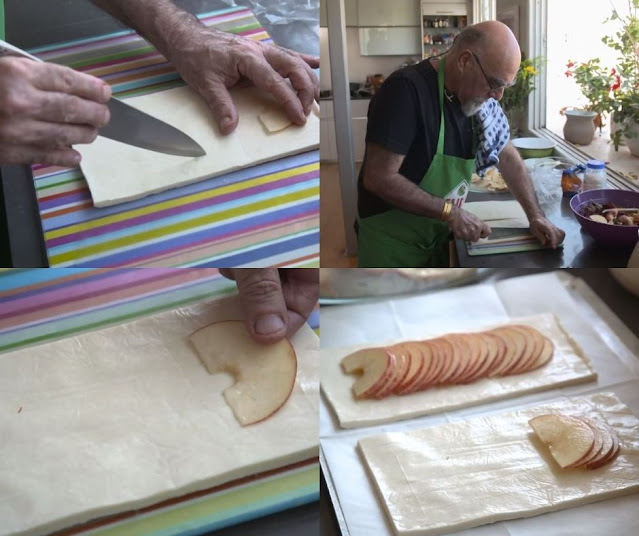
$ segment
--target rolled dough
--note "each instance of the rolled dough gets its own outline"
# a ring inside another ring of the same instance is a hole
[[[135,509],[259,472],[318,456],[318,336],[306,325],[291,339],[299,360],[296,384],[285,406],[268,420],[249,427],[240,426],[221,394],[233,382],[227,374],[210,376],[189,341],[189,334],[215,321],[240,318],[239,304],[235,298],[206,302],[78,336],[0,355],[0,433],[0,535],[42,535],[104,515]]]
[[[527,228],[528,221],[524,210],[518,202],[514,200],[507,201],[482,201],[465,203],[463,207],[467,211],[472,213],[490,225],[493,225],[500,220],[515,220],[524,223]]]
[[[461,530],[501,520],[528,517],[639,491],[639,421],[614,393],[600,393],[592,396],[563,400],[551,404],[408,432],[390,433],[360,439],[358,445],[365,466],[372,477],[375,489],[397,536],[433,536]],[[553,411],[568,415],[580,415],[604,422],[615,430],[622,446],[619,457],[612,463],[595,470],[561,470],[551,458],[547,448],[538,440],[528,424],[529,418]]]
[[[304,126],[291,125],[273,132],[266,131],[259,117],[261,110],[273,110],[266,118],[273,129],[283,124],[275,117],[280,108],[270,96],[253,87],[235,89],[231,93],[239,114],[238,128],[231,134],[223,137],[219,132],[210,110],[202,98],[189,87],[181,87],[152,94],[126,99],[127,103],[178,128],[190,136],[204,148],[207,154],[201,157],[188,157],[169,155],[139,148],[99,136],[92,144],[74,146],[82,154],[81,169],[88,183],[95,207],[111,205],[143,197],[158,192],[318,147],[319,143],[319,119],[314,113],[310,113]]]
[[[382,341],[354,347],[321,349],[321,388],[338,418],[341,428],[353,428],[386,423],[450,410],[576,383],[594,381],[597,377],[588,360],[576,343],[565,334],[554,315],[549,313],[514,319],[510,323],[531,325],[551,339],[555,345],[555,352],[551,361],[541,368],[524,374],[499,378],[488,378],[466,385],[453,385],[433,388],[403,396],[390,396],[382,400],[356,400],[352,393],[353,376],[345,374],[339,366],[342,358],[360,348],[387,345],[398,341]],[[463,331],[463,327],[457,325],[454,330],[448,330],[442,333]],[[429,337],[437,336],[431,333]]]

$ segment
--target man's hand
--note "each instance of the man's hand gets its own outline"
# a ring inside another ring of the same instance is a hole
[[[73,166],[79,163],[81,155],[70,146],[95,141],[99,128],[107,124],[109,120],[109,112],[106,105],[111,95],[110,86],[99,79],[63,66],[47,63],[41,63],[25,58],[7,56],[0,58],[0,162],[4,164],[24,164],[39,163],[64,166]]]
[[[170,45],[170,59],[184,80],[202,96],[210,107],[222,133],[227,134],[234,130],[238,123],[238,114],[228,89],[236,84],[243,78],[250,80],[255,86],[271,94],[283,108],[290,120],[299,125],[306,124],[306,117],[311,111],[314,100],[319,100],[319,81],[311,69],[319,66],[318,58],[294,52],[285,48],[256,42],[243,37],[207,28],[196,22],[192,32],[179,34]]]
[[[530,220],[530,231],[544,247],[548,245],[554,249],[556,249],[563,241],[565,237],[565,232],[555,226],[548,220],[544,217],[537,217]]]
[[[269,343],[291,336],[305,323],[317,302],[319,293],[319,269],[234,269],[224,268],[219,271],[226,277],[236,281],[247,328],[252,337],[258,342]]]
[[[447,222],[455,237],[461,239],[471,242],[475,242],[481,238],[485,238],[491,234],[491,228],[483,221],[473,214],[457,207],[454,207]]]
[[[311,69],[319,67],[319,58],[302,54],[280,47],[258,43],[250,39],[206,27],[194,16],[174,4],[172,0],[139,0],[132,2],[125,0],[92,0],[97,5],[133,28],[154,44],[159,51],[171,62],[185,81],[203,97],[210,107],[222,133],[227,134],[233,131],[238,123],[238,113],[227,89],[244,78],[249,80],[259,88],[273,95],[289,117],[295,124],[304,125],[314,100],[319,100],[319,81]]]

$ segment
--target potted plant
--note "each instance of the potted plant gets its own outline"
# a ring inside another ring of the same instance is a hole
[[[618,52],[616,65],[612,68],[602,66],[598,57],[578,64],[572,61],[567,64],[566,77],[574,77],[588,103],[583,109],[561,110],[567,119],[563,137],[569,141],[586,145],[592,141],[596,126],[603,127],[603,114],[609,114],[618,127],[610,136],[617,151],[623,137],[628,140],[632,155],[639,156],[639,22],[637,15],[639,9],[639,0],[628,0],[628,15],[622,17],[614,7],[611,17],[605,21],[618,20],[622,22],[622,28],[613,36],[605,36],[602,40],[606,45]],[[636,137],[636,148],[633,144]]]
[[[619,86],[615,92],[612,117],[619,127],[611,137],[617,151],[622,138],[624,137],[632,155],[639,157],[639,17],[639,0],[628,0],[628,14],[622,17],[614,7],[610,20],[619,20],[623,23],[621,29],[613,36],[605,36],[602,40],[605,44],[617,52],[617,69],[620,75]]]
[[[530,59],[523,59],[518,70],[515,82],[512,86],[506,89],[500,101],[501,106],[508,119],[511,131],[511,137],[515,137],[519,134],[527,109],[528,97],[535,88],[535,79],[539,74],[543,60],[540,56]]]

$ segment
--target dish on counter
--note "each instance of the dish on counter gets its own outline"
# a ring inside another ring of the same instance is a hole
[[[584,231],[591,235],[595,241],[604,246],[611,247],[630,248],[637,243],[639,229],[637,224],[629,225],[613,225],[594,220],[590,218],[592,207],[601,206],[613,206],[619,208],[628,208],[639,207],[639,192],[613,189],[601,189],[599,190],[589,190],[575,195],[570,201],[570,206],[574,214]]]
[[[461,284],[475,280],[478,272],[476,268],[459,268],[455,269],[439,268],[362,268],[355,269],[343,268],[323,268],[320,272],[320,303],[326,304],[333,303],[343,303],[353,300],[357,300],[410,293],[436,289]]]
[[[508,187],[501,174],[495,166],[486,170],[484,178],[480,177],[477,173],[473,173],[471,177],[471,191],[479,192],[500,193],[508,193]]]

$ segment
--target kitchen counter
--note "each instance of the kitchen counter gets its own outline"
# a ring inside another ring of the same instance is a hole
[[[465,241],[458,239],[454,240],[459,267],[479,267],[483,268],[514,267],[543,269],[566,268],[593,268],[626,267],[633,248],[625,250],[605,248],[597,244],[591,236],[583,232],[570,207],[568,198],[562,198],[561,202],[551,211],[547,211],[547,217],[554,224],[565,231],[566,237],[562,248],[555,250],[541,250],[526,252],[479,256],[469,256],[467,250]],[[509,200],[514,198],[509,194],[497,193],[483,193],[471,192],[468,196],[467,201],[478,201]]]

